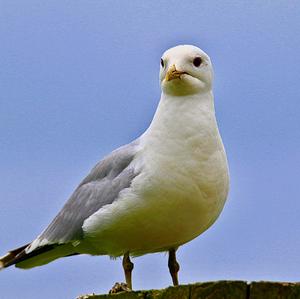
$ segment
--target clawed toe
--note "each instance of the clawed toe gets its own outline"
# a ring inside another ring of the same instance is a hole
[[[119,283],[117,282],[112,288],[109,292],[109,294],[113,294],[121,292],[128,292],[132,291],[128,286],[126,283]]]

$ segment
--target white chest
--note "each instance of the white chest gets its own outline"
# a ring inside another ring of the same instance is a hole
[[[162,103],[159,108],[150,127],[141,138],[140,149],[133,166],[141,172],[133,181],[131,187],[123,191],[115,202],[101,209],[85,223],[86,230],[102,252],[117,256],[129,251],[134,255],[165,250],[169,248],[178,246],[196,237],[208,228],[216,219],[220,213],[225,202],[228,190],[228,172],[225,152],[221,141],[213,112],[210,106],[204,105],[196,106],[193,102],[193,110],[185,106],[167,105],[169,103]]]

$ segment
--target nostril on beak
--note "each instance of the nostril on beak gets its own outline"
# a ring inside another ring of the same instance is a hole
[[[174,63],[169,69],[168,72],[171,72],[176,71],[176,67]]]
[[[174,78],[174,73],[176,73],[176,67],[174,63],[172,66],[171,65],[167,71],[166,77],[166,81],[169,81]]]
[[[188,74],[184,71],[178,71],[176,68],[175,64],[174,64],[168,69],[165,79],[167,80],[165,81],[170,81],[174,79],[181,79],[181,75],[186,74]]]

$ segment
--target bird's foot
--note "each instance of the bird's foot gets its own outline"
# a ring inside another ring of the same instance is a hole
[[[132,291],[128,286],[126,283],[119,283],[117,282],[112,288],[109,292],[109,294],[113,294],[123,292],[128,292]]]

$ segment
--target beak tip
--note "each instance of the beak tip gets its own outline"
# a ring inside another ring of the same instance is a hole
[[[177,71],[175,64],[173,64],[168,70],[166,74],[165,79],[167,82],[172,80],[175,79],[179,78],[179,79],[182,77],[180,76],[187,73],[183,71]]]

